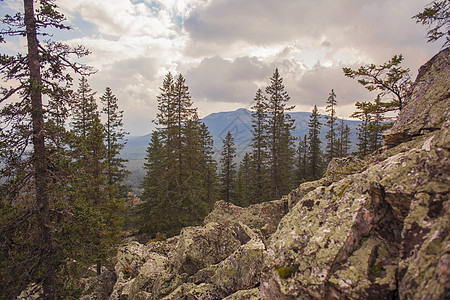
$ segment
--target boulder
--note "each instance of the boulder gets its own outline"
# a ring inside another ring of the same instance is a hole
[[[256,204],[243,208],[224,201],[217,201],[211,213],[205,218],[204,223],[215,222],[222,224],[236,224],[240,222],[255,231],[261,231],[266,238],[275,231],[280,220],[288,211],[288,206],[287,199],[283,197],[283,199]]]
[[[393,147],[409,140],[413,137],[435,130],[441,129],[445,126],[449,127],[450,117],[450,80],[450,46],[439,53],[419,69],[419,73],[412,87],[412,90],[406,98],[404,102],[404,106],[392,128],[386,131],[383,135],[384,144],[389,147]]]
[[[172,262],[176,271],[181,274],[185,274],[189,276],[195,274],[198,270],[217,263],[223,260],[239,248],[241,244],[235,232],[232,227],[226,224],[213,223],[211,222],[202,227],[188,227],[183,229],[179,237],[177,248],[171,255]]]

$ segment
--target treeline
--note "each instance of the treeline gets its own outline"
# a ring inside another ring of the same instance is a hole
[[[236,150],[233,137],[229,131],[223,142],[223,150],[221,154],[220,177],[220,187],[221,199],[228,201],[241,206],[246,206],[265,201],[278,199],[288,193],[302,182],[322,178],[327,163],[333,158],[347,156],[350,148],[350,128],[342,121],[338,122],[335,109],[338,100],[333,89],[326,101],[326,124],[321,124],[317,106],[313,110],[308,125],[308,135],[296,139],[291,134],[294,124],[288,112],[295,107],[286,105],[290,98],[285,90],[282,79],[277,68],[270,80],[271,84],[263,90],[259,89],[256,93],[252,110],[252,136],[251,150],[245,154],[238,168],[234,160]],[[321,146],[322,142],[319,137],[321,126],[328,126],[325,151]]]

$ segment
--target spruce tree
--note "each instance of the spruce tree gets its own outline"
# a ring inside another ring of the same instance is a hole
[[[307,174],[307,169],[308,163],[307,156],[308,150],[307,137],[306,134],[303,138],[299,138],[298,146],[297,150],[297,154],[296,175],[296,183],[298,184],[306,181],[308,177]]]
[[[337,134],[338,138],[337,143],[337,156],[340,157],[344,157],[348,156],[350,148],[350,136],[351,132],[349,126],[345,124],[343,119],[341,119],[338,125],[337,130]]]
[[[237,175],[236,184],[236,199],[235,204],[242,207],[246,207],[251,204],[250,199],[252,186],[251,185],[251,160],[250,156],[247,152],[241,161]]]
[[[143,191],[141,198],[145,201],[136,208],[136,216],[140,225],[141,232],[148,233],[166,232],[170,230],[171,225],[166,218],[164,219],[166,213],[170,207],[166,206],[163,196],[168,192],[167,186],[164,181],[166,169],[164,165],[165,161],[165,156],[164,145],[161,139],[161,134],[159,130],[154,130],[151,136],[151,140],[147,149],[146,161],[144,164],[144,168],[146,174],[142,183]],[[152,220],[156,220],[160,218],[159,222],[152,222]]]
[[[178,234],[181,228],[199,224],[210,210],[216,198],[215,179],[215,166],[211,159],[212,144],[209,133],[199,120],[197,110],[192,107],[192,101],[183,76],[179,75],[175,81],[169,72],[165,77],[161,89],[161,94],[157,97],[159,111],[156,122],[158,128],[152,139],[147,158],[147,176],[143,183],[144,192],[142,198],[144,202],[138,210],[138,216],[142,223],[141,231],[154,236],[159,232],[170,236]],[[159,173],[152,173],[155,166]],[[158,161],[153,161],[153,157],[158,157]]]
[[[213,157],[214,151],[214,147],[212,137],[207,127],[203,122],[200,125],[201,152],[202,150],[201,160],[198,162],[201,167],[201,172],[204,185],[206,201],[208,203],[212,206],[218,199],[218,189],[217,166],[216,162]]]
[[[73,110],[73,116],[72,127],[76,135],[81,137],[86,138],[89,132],[93,125],[95,117],[98,107],[95,100],[95,92],[91,88],[85,76],[83,76],[79,81],[79,86],[76,92],[73,97],[74,106],[72,112]]]
[[[316,180],[321,178],[323,174],[323,165],[322,154],[320,146],[321,145],[321,141],[319,137],[321,125],[319,118],[320,116],[318,112],[317,106],[314,106],[308,125],[309,130],[308,137],[308,151],[307,155],[308,161],[308,180]]]
[[[370,152],[376,151],[380,149],[383,145],[382,135],[383,131],[392,126],[392,123],[388,122],[385,122],[384,111],[382,107],[380,96],[375,99],[374,103],[370,103],[369,107],[370,111],[370,122],[367,129],[369,137],[368,140],[368,147]]]
[[[356,153],[354,153],[360,157],[364,157],[370,152],[369,145],[369,126],[371,119],[371,114],[370,116],[371,108],[370,102],[356,102],[355,105],[357,108],[359,110],[355,112],[350,116],[358,118],[362,121],[359,125],[357,129],[358,140],[357,145],[358,149]]]
[[[270,185],[272,189],[272,193],[270,193],[270,197],[277,198],[290,191],[292,187],[292,176],[291,172],[293,163],[293,155],[295,152],[293,148],[293,138],[291,134],[293,127],[293,121],[286,112],[292,110],[294,106],[288,107],[286,105],[290,98],[284,88],[283,79],[280,75],[277,68],[270,79],[271,83],[266,89],[268,100],[266,108],[267,114],[267,140],[269,152],[269,161]]]
[[[107,87],[105,93],[100,98],[100,100],[103,105],[102,113],[106,116],[105,124],[104,124],[106,136],[106,147],[107,153],[106,164],[107,180],[109,189],[108,193],[110,197],[121,195],[124,198],[126,189],[121,183],[129,173],[125,168],[126,160],[120,157],[120,152],[123,148],[126,142],[125,139],[125,135],[127,134],[123,128],[123,111],[119,110],[117,97],[112,92],[111,88]]]
[[[269,185],[267,173],[268,153],[267,128],[267,100],[261,89],[257,90],[254,100],[254,106],[252,106],[252,152],[251,156],[252,164],[252,172],[251,176],[252,186],[252,195],[250,195],[250,202],[253,204],[269,200]]]
[[[326,109],[327,115],[325,116],[327,120],[325,124],[329,129],[326,135],[327,144],[326,147],[326,163],[330,162],[332,158],[337,156],[337,136],[336,132],[337,122],[335,107],[337,103],[336,96],[334,90],[332,90],[326,102],[327,104]]]
[[[236,199],[235,180],[236,182],[236,164],[234,161],[236,154],[236,149],[234,145],[234,140],[232,135],[229,131],[223,141],[223,145],[222,149],[220,162],[221,168],[219,177],[221,189],[220,190],[221,199],[227,202],[235,203]]]

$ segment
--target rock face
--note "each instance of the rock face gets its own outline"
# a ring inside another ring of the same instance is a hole
[[[419,69],[419,73],[413,87],[409,98],[405,100],[405,105],[394,126],[383,134],[384,143],[389,147],[393,147],[414,137],[434,130],[438,130],[449,126],[449,121],[450,108],[448,104],[448,100],[450,96],[450,70],[449,66],[450,62],[450,47],[439,53]]]
[[[129,243],[120,250],[116,267],[117,281],[110,299],[234,299],[446,299],[450,298],[450,244],[449,240],[450,222],[450,204],[449,200],[450,180],[449,147],[450,143],[449,52],[446,48],[421,68],[412,93],[393,128],[384,135],[388,148],[363,160],[348,158],[333,160],[328,168],[326,177],[318,181],[305,183],[282,199],[243,208],[221,201],[217,202],[214,209],[206,219],[203,226],[185,228],[178,237],[145,245],[134,242]]]

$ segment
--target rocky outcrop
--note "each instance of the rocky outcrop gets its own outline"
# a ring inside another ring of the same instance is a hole
[[[147,245],[131,242],[120,249],[116,267],[117,281],[110,299],[237,299],[447,299],[450,295],[450,246],[449,237],[450,225],[449,198],[450,186],[449,81],[448,49],[441,52],[422,68],[410,96],[395,125],[385,136],[388,146],[383,151],[364,160],[349,158],[332,160],[325,177],[318,181],[304,183],[282,199],[243,208],[221,201],[217,202],[214,209],[206,218],[203,226],[185,228],[179,236],[163,241],[152,242]]]
[[[384,142],[388,147],[392,147],[404,142],[408,141],[414,137],[432,131],[441,129],[450,125],[449,121],[450,109],[448,102],[450,95],[450,47],[439,53],[419,69],[419,73],[409,96],[406,100],[403,109],[399,115],[397,120],[392,128],[386,131],[383,135]]]

